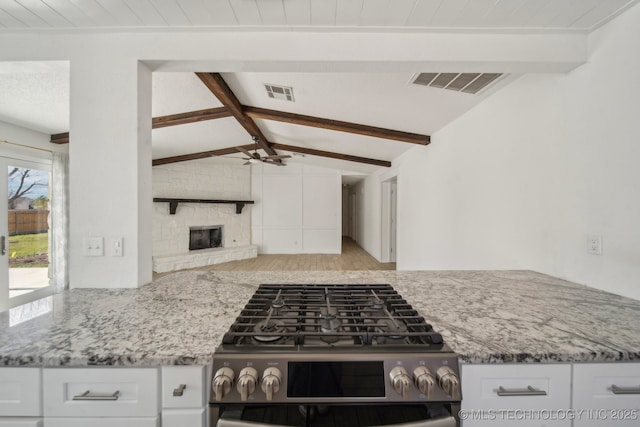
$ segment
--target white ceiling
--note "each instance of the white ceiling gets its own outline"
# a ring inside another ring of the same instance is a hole
[[[259,31],[268,28],[299,28],[327,31],[431,31],[444,29],[469,32],[498,30],[551,32],[555,31],[588,32],[612,19],[640,0],[276,0],[0,0],[0,32],[24,32],[62,29],[92,31],[192,28]],[[347,73],[240,72],[222,74],[242,104],[416,133],[431,135],[517,77],[511,74],[480,94],[473,95],[409,84],[413,73]],[[51,134],[65,132],[69,127],[69,66],[67,62],[0,62],[0,120]],[[270,121],[256,120],[264,134],[273,142],[390,161],[416,145]],[[153,159],[250,144],[252,139],[232,117],[153,130]],[[153,117],[222,106],[192,72],[154,72],[153,77]],[[318,157],[295,155],[290,161],[332,167],[356,173],[371,173],[375,166]],[[264,87],[266,83],[294,87],[294,103],[268,98]]]
[[[596,28],[636,1],[624,0],[206,0],[0,0],[0,27],[11,29],[90,28],[117,28],[208,27],[279,27],[283,26],[404,28],[409,29],[442,28],[563,29],[586,31]]]

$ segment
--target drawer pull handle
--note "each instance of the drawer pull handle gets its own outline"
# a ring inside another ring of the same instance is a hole
[[[534,387],[528,385],[526,389],[505,389],[504,387],[500,386],[497,391],[497,396],[546,396],[547,392],[544,390],[535,389]]]
[[[611,390],[614,394],[624,394],[622,395],[631,394],[640,394],[640,386],[638,387],[621,387],[617,386],[613,384],[612,383]]]
[[[94,401],[113,401],[117,400],[120,396],[120,392],[116,391],[113,393],[92,393],[89,389],[83,393],[79,395],[73,396],[72,400],[87,401],[87,400]]]
[[[184,390],[186,389],[186,385],[184,384],[180,384],[179,387],[173,390],[173,396],[174,396],[178,397],[183,396]]]

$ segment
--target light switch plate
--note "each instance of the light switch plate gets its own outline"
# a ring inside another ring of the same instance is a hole
[[[122,257],[123,255],[123,237],[117,237],[115,238],[111,238],[110,241],[111,252],[111,256],[118,257]]]
[[[83,254],[86,256],[104,256],[104,241],[103,237],[87,237],[83,239]]]

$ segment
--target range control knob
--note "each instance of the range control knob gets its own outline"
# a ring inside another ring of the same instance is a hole
[[[456,375],[451,368],[446,366],[442,366],[437,370],[436,374],[440,387],[453,399],[460,399],[460,384],[458,379]]]
[[[266,394],[267,401],[271,401],[273,399],[273,395],[279,391],[281,380],[282,375],[280,369],[273,367],[271,367],[264,370],[261,386],[262,391]]]
[[[216,401],[221,401],[224,396],[228,394],[231,389],[235,375],[233,370],[227,367],[224,367],[217,370],[214,376],[212,383],[212,391],[214,392]]]
[[[435,378],[431,372],[427,367],[423,366],[418,366],[413,372],[413,376],[414,382],[416,386],[420,391],[423,394],[429,399],[433,398],[433,391],[435,390],[436,382]]]
[[[406,398],[407,393],[411,385],[411,380],[405,368],[399,366],[395,366],[390,372],[390,378],[392,386],[396,392],[404,398]]]
[[[251,367],[246,367],[241,370],[239,374],[236,388],[240,394],[242,401],[246,401],[248,398],[255,390],[258,378],[258,374],[257,370]]]

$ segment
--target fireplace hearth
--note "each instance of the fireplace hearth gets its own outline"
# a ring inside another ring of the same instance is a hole
[[[189,236],[189,251],[214,248],[223,247],[223,225],[217,225],[215,226],[204,226],[190,227]]]

